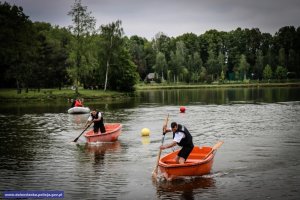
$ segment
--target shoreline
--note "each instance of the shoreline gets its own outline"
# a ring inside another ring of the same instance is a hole
[[[136,86],[136,89],[139,90],[143,90],[162,89],[193,89],[200,88],[198,89],[205,88],[242,88],[261,87],[300,87],[300,82],[289,82],[287,83],[237,83],[217,84],[197,84],[193,85],[193,84],[188,85],[182,84],[161,85],[157,84],[149,85],[140,85]]]
[[[37,90],[31,89],[26,93],[23,89],[21,94],[17,94],[17,89],[0,89],[0,102],[7,102],[30,101],[34,101],[36,102],[64,100],[64,101],[79,98],[84,99],[89,101],[91,100],[114,101],[120,99],[124,99],[128,98],[132,96],[132,94],[113,91],[107,91],[105,92],[101,90],[93,90],[79,89],[79,93],[77,96],[74,91],[70,89],[62,89],[60,90],[56,88],[50,89],[41,89],[39,93]]]
[[[89,101],[92,100],[110,101],[114,101],[126,99],[136,96],[136,92],[130,93],[126,93],[113,91],[91,90],[83,89],[79,89],[79,95],[77,96],[73,90],[69,89],[64,89],[60,90],[55,88],[53,89],[41,89],[39,93],[38,91],[31,88],[28,93],[23,92],[18,95],[16,89],[0,89],[0,101],[3,102],[33,101],[43,101],[69,99],[73,99],[77,97],[82,98]],[[150,90],[179,89],[207,89],[230,88],[249,88],[272,87],[300,87],[300,82],[290,82],[286,83],[241,83],[219,84],[197,84],[193,85],[179,84],[158,84],[136,85],[136,91]]]

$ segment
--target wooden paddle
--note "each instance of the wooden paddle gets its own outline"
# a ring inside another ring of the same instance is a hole
[[[224,142],[222,141],[218,141],[212,148],[212,149],[209,154],[206,155],[203,159],[203,160],[207,158],[209,156],[221,146]]]
[[[162,150],[160,149],[158,153],[157,160],[155,168],[152,173],[152,177],[156,179],[158,170],[158,166]],[[165,120],[164,126],[162,127],[166,127],[168,123],[169,117],[169,113],[167,117]],[[163,133],[162,141],[162,145],[163,145],[165,137],[165,133]]]
[[[77,142],[77,141],[84,132],[89,128],[92,123],[92,121],[81,133],[73,142]]]

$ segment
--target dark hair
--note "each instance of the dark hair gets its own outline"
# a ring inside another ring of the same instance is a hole
[[[173,128],[178,125],[177,124],[176,122],[172,122],[171,124],[171,128]]]

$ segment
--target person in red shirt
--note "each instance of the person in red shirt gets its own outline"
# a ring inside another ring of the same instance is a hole
[[[76,99],[75,101],[75,105],[73,106],[78,107],[83,107],[83,105],[81,101],[79,100],[81,99]]]

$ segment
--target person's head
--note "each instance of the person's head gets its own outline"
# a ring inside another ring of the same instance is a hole
[[[96,116],[97,112],[96,109],[94,109],[91,111],[91,115]]]
[[[172,132],[176,132],[178,127],[177,123],[176,122],[172,122],[171,125]]]

